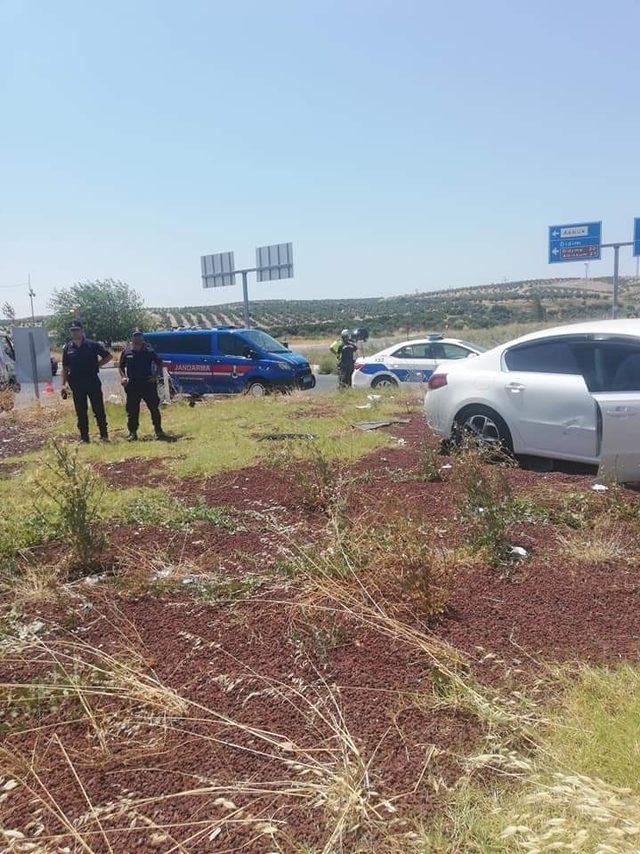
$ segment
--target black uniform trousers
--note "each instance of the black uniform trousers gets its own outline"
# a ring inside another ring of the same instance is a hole
[[[344,366],[338,365],[338,388],[347,388],[351,387],[352,377],[354,370],[353,365],[348,365]]]
[[[126,397],[127,426],[130,433],[136,434],[139,426],[140,403],[144,401],[149,411],[155,432],[157,435],[162,433],[160,403],[155,379],[130,379],[125,388]]]
[[[104,404],[101,381],[98,377],[85,379],[71,377],[69,381],[72,392],[77,419],[77,425],[82,439],[88,439],[89,435],[88,410],[89,401],[101,436],[106,437],[108,433],[107,421]]]

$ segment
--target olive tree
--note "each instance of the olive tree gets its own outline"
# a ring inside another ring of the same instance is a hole
[[[141,296],[126,283],[111,279],[102,280],[79,282],[68,287],[55,290],[49,304],[53,314],[49,322],[58,341],[62,342],[68,338],[69,324],[76,319],[82,321],[88,336],[109,343],[126,340],[135,327],[150,329],[153,325],[152,317],[145,309]]]

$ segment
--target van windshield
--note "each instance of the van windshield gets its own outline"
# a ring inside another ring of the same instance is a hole
[[[242,332],[242,337],[253,345],[258,349],[272,353],[279,353],[288,352],[286,348],[278,341],[266,333],[260,330],[254,329]]]

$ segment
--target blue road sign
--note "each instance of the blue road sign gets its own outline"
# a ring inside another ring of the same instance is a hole
[[[579,223],[551,226],[549,230],[549,263],[587,261],[601,259],[601,222],[591,222],[589,223]]]
[[[633,253],[634,256],[640,256],[640,218],[635,218],[634,221]]]

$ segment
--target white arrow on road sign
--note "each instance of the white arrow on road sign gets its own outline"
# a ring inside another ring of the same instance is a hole
[[[558,237],[560,234],[559,230],[556,230],[552,232],[552,236],[554,237]]]
[[[555,247],[552,251],[552,254],[556,255],[559,254],[559,250],[556,248]]]

